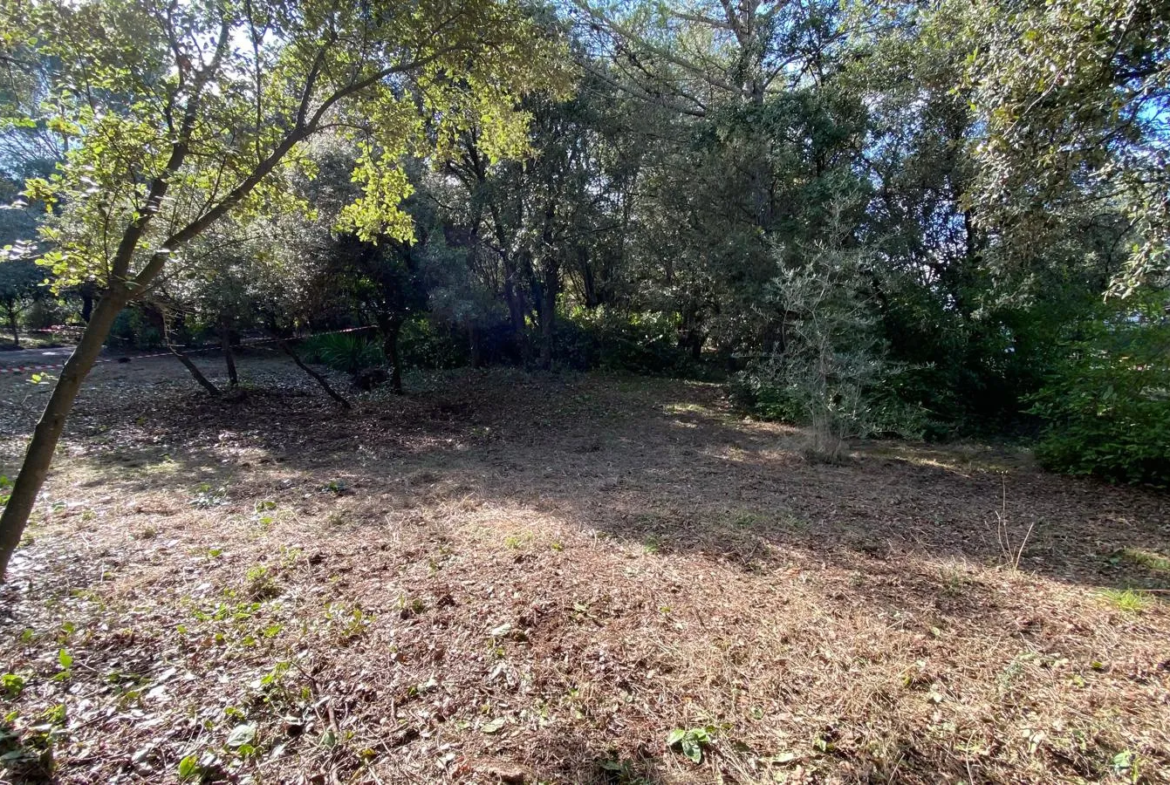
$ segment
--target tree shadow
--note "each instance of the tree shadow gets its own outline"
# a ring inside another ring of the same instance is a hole
[[[326,527],[304,532],[346,589],[358,596],[402,567],[370,552],[333,553],[382,538],[425,539],[424,525],[396,533],[383,513],[389,506],[408,517],[412,507],[470,501],[494,505],[520,528],[551,523],[615,542],[620,549],[603,554],[610,564],[573,565],[604,591],[606,569],[617,575],[654,571],[666,591],[669,570],[710,571],[716,580],[751,579],[799,590],[799,575],[816,575],[804,599],[839,604],[897,623],[913,618],[914,634],[1013,636],[1038,649],[1048,620],[1005,592],[996,571],[1097,588],[1164,587],[1156,556],[1170,552],[1164,494],[1048,475],[1008,456],[903,444],[865,445],[839,466],[802,459],[799,430],[739,418],[714,386],[666,380],[572,375],[533,375],[511,371],[455,372],[408,379],[409,396],[357,395],[354,412],[342,413],[310,387],[257,385],[236,402],[214,401],[165,384],[98,408],[74,427],[69,446],[70,476],[96,485],[81,491],[139,507],[147,519],[206,502],[240,514],[271,501],[296,512],[322,509],[344,497],[357,538],[331,538]],[[600,783],[683,781],[661,749],[621,747],[607,728],[538,731],[539,745],[506,751],[540,780]],[[828,729],[814,726],[825,757],[839,756],[857,781],[880,781],[930,771],[995,781],[978,763],[946,756],[913,717],[886,743],[890,755],[882,765],[865,763]],[[531,581],[561,581],[560,567],[508,548],[468,560],[476,581],[484,564]],[[654,694],[657,663],[626,661],[594,677],[609,693]],[[593,629],[534,630],[533,639],[566,644],[554,660],[593,656],[607,644]],[[733,779],[735,765],[758,754],[726,746],[694,773],[693,782],[711,781],[717,768]],[[770,646],[815,649],[824,642],[793,630],[791,642],[778,637],[752,643],[757,654]],[[639,624],[669,624],[655,597],[637,609]],[[400,557],[424,564],[440,546],[419,541]],[[564,692],[558,682],[533,693],[541,698]],[[931,684],[911,678],[905,689],[926,693]],[[333,568],[334,557],[351,560],[353,572]],[[85,515],[81,508],[52,509],[51,515]],[[757,671],[752,678],[769,687],[771,674]],[[535,594],[530,582],[519,592],[528,603]],[[656,738],[660,728],[646,726],[640,738]],[[1003,663],[976,653],[990,669]]]
[[[184,493],[196,504],[200,494],[224,486],[235,499],[261,498],[275,491],[316,492],[335,482],[350,495],[411,491],[411,478],[420,472],[454,479],[480,496],[538,509],[654,551],[697,554],[757,572],[781,568],[795,557],[824,561],[865,574],[880,573],[891,557],[917,553],[950,564],[997,565],[1065,582],[1103,587],[1166,589],[1170,576],[1158,555],[1170,553],[1170,506],[1162,492],[1045,474],[1011,453],[897,443],[864,444],[840,466],[811,462],[799,455],[804,439],[797,428],[742,420],[712,385],[656,379],[570,375],[544,376],[506,370],[450,372],[408,379],[416,392],[404,397],[381,392],[356,396],[356,409],[346,413],[316,393],[311,379],[284,378],[280,387],[252,387],[234,401],[216,400],[167,385],[149,393],[164,399],[146,406],[150,395],[104,408],[73,429],[82,454],[68,459],[92,468],[90,485],[131,492]]]

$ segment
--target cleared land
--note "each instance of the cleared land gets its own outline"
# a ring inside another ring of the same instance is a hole
[[[62,783],[176,781],[181,767],[259,782],[981,782],[1170,781],[1170,505],[1165,494],[1046,475],[1018,452],[881,443],[863,446],[841,467],[803,461],[798,431],[737,417],[716,386],[662,380],[470,371],[411,378],[412,396],[359,395],[354,413],[341,413],[295,367],[257,355],[241,363],[250,387],[238,401],[210,401],[171,359],[102,365],[95,372],[0,601],[0,645],[5,671],[22,678],[5,682],[13,779],[37,776],[37,754],[51,744]],[[12,471],[42,392],[20,377],[2,379],[5,466]],[[698,729],[699,764],[665,744],[672,729]]]

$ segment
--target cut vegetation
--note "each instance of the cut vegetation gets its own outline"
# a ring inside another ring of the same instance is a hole
[[[230,776],[257,782],[679,783],[866,782],[1166,782],[1170,776],[1170,616],[1166,604],[1170,511],[1162,494],[1043,474],[1017,453],[862,443],[837,466],[804,460],[798,430],[743,419],[716,385],[623,377],[457,371],[409,378],[416,395],[363,394],[345,416],[288,362],[260,355],[240,358],[245,395],[233,404],[194,395],[178,362],[164,359],[98,368],[3,590],[4,759],[13,780],[33,780],[52,764],[61,783],[198,781]],[[17,458],[27,419],[8,425],[8,464]],[[14,381],[5,394],[25,395],[27,382]]]

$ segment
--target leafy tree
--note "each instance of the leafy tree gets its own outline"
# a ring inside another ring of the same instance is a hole
[[[936,18],[964,20],[973,52],[966,69],[980,129],[975,150],[979,166],[975,201],[983,208],[1002,241],[1001,263],[1027,263],[1045,259],[1044,246],[1062,234],[1070,218],[1104,210],[1120,212],[1131,226],[1133,250],[1114,280],[1117,291],[1131,292],[1142,283],[1164,281],[1170,271],[1170,221],[1167,108],[1170,97],[1170,3],[1139,0],[1089,0],[1085,2],[944,3],[935,14]]]
[[[834,208],[831,232],[812,249],[790,249],[780,245],[776,250],[778,272],[760,306],[774,309],[780,326],[773,343],[751,370],[756,385],[767,385],[779,393],[784,416],[810,427],[809,454],[835,463],[851,438],[898,430],[909,430],[910,418],[899,417],[877,391],[888,385],[897,367],[887,360],[872,291],[867,284],[867,268],[874,262],[857,244],[843,216],[845,204]],[[794,250],[799,261],[791,261]]]
[[[104,288],[77,349],[65,366],[34,435],[0,523],[0,572],[18,543],[81,382],[93,364],[117,314],[133,299],[144,296],[168,266],[183,264],[187,245],[230,213],[279,211],[289,205],[288,172],[303,162],[302,143],[326,129],[356,137],[363,148],[357,176],[364,195],[344,211],[342,220],[361,236],[410,238],[411,224],[398,205],[409,188],[398,160],[407,151],[448,153],[459,133],[474,123],[485,130],[485,147],[495,156],[520,149],[525,117],[511,110],[522,92],[559,83],[555,47],[518,5],[490,0],[422,0],[404,14],[389,8],[338,5],[330,0],[274,0],[239,4],[214,0],[181,5],[157,2],[39,0],[4,4],[0,18],[7,53],[35,51],[53,62],[37,107],[48,124],[73,140],[64,167],[51,177],[30,180],[27,193],[55,209],[54,221],[42,229],[42,239],[54,246],[47,258],[64,286],[95,276]]]
[[[45,271],[34,263],[25,259],[5,262],[0,262],[0,306],[3,310],[15,347],[20,347],[19,321],[21,314],[36,301],[40,299],[47,293]]]
[[[1170,486],[1170,315],[1164,291],[1132,298],[1123,304],[1093,309],[1065,337],[1065,352],[1034,399],[1032,411],[1044,420],[1044,433],[1035,453],[1044,466],[1074,474],[1093,474],[1117,481]]]

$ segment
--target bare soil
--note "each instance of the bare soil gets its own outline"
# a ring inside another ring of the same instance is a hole
[[[246,782],[375,783],[1170,782],[1170,506],[1166,494],[1048,475],[1017,449],[884,443],[859,444],[843,466],[807,462],[799,430],[743,419],[715,385],[637,378],[470,370],[408,377],[409,395],[354,394],[355,411],[343,413],[289,363],[260,354],[241,359],[246,389],[224,401],[207,399],[172,359],[104,364],[93,374],[0,599],[0,642],[5,720],[0,746],[12,781],[175,783],[181,775]],[[11,475],[46,389],[13,375],[0,380],[3,465]],[[674,729],[692,731],[694,761],[665,742]]]

